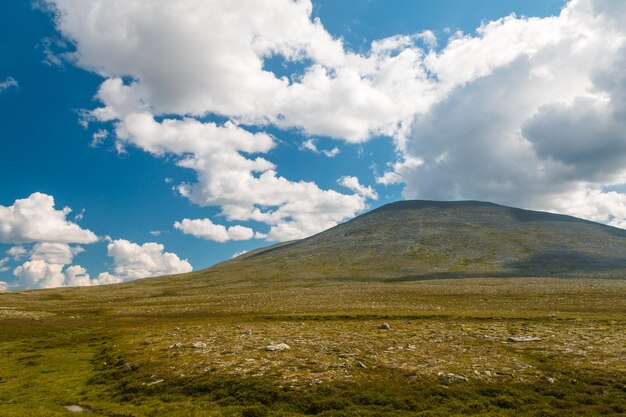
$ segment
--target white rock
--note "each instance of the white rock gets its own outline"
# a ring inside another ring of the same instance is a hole
[[[193,344],[192,342],[192,347],[197,349],[201,349],[206,348],[206,344],[203,342],[194,342]]]
[[[93,410],[89,409],[90,408],[83,407],[79,405],[68,405],[64,407],[69,411],[75,413],[93,413]]]
[[[279,343],[277,344],[271,344],[267,346],[266,346],[265,350],[268,351],[280,351],[289,350],[290,348],[290,346],[285,343]]]
[[[528,342],[539,341],[543,340],[539,337],[531,336],[521,336],[519,337],[509,337],[507,340],[510,342]]]

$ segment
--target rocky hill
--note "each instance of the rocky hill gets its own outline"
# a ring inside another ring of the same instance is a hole
[[[626,277],[626,230],[619,229],[569,216],[514,208],[478,201],[443,202],[435,201],[401,201],[386,205],[328,230],[305,239],[284,243],[253,251],[199,273],[203,275],[209,271],[226,275],[236,274],[239,279],[291,279],[316,278],[376,280],[381,279],[411,280],[416,279],[470,277],[530,277],[547,276],[570,277]]]

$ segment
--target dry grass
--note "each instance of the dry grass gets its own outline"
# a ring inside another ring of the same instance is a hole
[[[104,415],[287,415],[310,414],[337,415],[565,415],[619,415],[626,404],[626,280],[481,279],[399,282],[297,281],[254,283],[232,280],[220,283],[204,280],[185,281],[185,276],[167,280],[148,280],[131,285],[0,294],[0,415],[27,415],[33,406],[46,411],[39,415],[66,415],[65,404],[85,404]],[[448,373],[465,376],[468,382],[446,384],[439,376]],[[290,350],[270,352],[265,349],[268,344],[288,343]],[[542,340],[527,342],[511,342],[509,337],[532,336]],[[59,389],[58,381],[65,381],[66,389]],[[390,330],[378,328],[388,322]],[[305,405],[298,398],[310,398]],[[65,366],[52,366],[58,360]]]

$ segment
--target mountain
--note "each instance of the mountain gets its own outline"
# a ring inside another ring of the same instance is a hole
[[[276,279],[312,279],[316,278],[376,280],[403,280],[466,277],[530,277],[547,276],[570,277],[626,277],[626,230],[620,229],[565,215],[519,209],[490,203],[474,201],[443,202],[439,201],[401,201],[386,205],[325,231],[305,239],[280,244],[252,251],[196,274],[230,276],[239,280]]]

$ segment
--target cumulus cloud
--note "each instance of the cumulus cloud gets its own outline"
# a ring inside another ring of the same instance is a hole
[[[302,127],[310,133],[337,137],[352,141],[365,141],[372,132],[395,132],[398,123],[405,122],[416,104],[412,97],[418,84],[406,81],[412,78],[422,79],[427,76],[417,64],[424,54],[417,44],[435,45],[436,39],[431,31],[374,42],[369,54],[363,56],[346,51],[341,40],[331,36],[319,20],[311,18],[312,6],[311,1],[274,0],[259,2],[250,0],[234,4],[227,0],[207,2],[187,1],[174,3],[164,0],[155,2],[102,0],[89,2],[77,0],[48,0],[56,11],[56,26],[66,38],[74,41],[78,49],[70,57],[79,65],[109,78],[127,75],[134,79],[125,98],[116,101],[118,110],[128,111],[130,105],[161,114],[179,114],[199,116],[216,113],[253,123],[273,123],[277,125]],[[264,68],[265,60],[276,55],[293,62],[312,61],[301,76],[281,78]]]
[[[2,92],[5,90],[12,88],[19,88],[19,84],[18,83],[15,79],[11,77],[7,77],[4,81],[0,81],[0,92]]]
[[[28,198],[16,200],[13,205],[6,207],[0,205],[0,243],[9,243],[47,242],[66,243],[94,243],[98,238],[94,233],[81,227],[74,223],[67,220],[67,215],[72,211],[68,206],[59,211],[54,208],[54,200],[52,196],[40,193],[33,193]]]
[[[311,18],[312,6],[309,1],[276,0],[264,2],[233,3],[229,1],[172,3],[163,0],[157,4],[138,1],[97,1],[51,0],[58,30],[77,47],[71,58],[76,64],[105,77],[97,95],[103,106],[91,112],[93,120],[113,122],[118,149],[131,144],[157,156],[171,154],[180,156],[179,165],[197,171],[198,183],[178,186],[179,191],[197,204],[219,206],[229,221],[255,220],[269,224],[268,239],[283,240],[302,237],[332,226],[366,208],[362,195],[348,195],[321,189],[311,182],[293,182],[278,175],[274,163],[253,154],[266,153],[275,146],[273,138],[263,133],[251,134],[239,123],[303,128],[307,133],[333,136],[352,142],[367,140],[371,134],[394,134],[407,124],[415,107],[422,105],[412,99],[411,90],[419,85],[414,82],[405,83],[407,77],[424,78],[426,74],[415,62],[424,55],[417,43],[434,44],[432,32],[377,42],[367,56],[346,51],[341,40],[332,37],[318,20]],[[290,78],[277,76],[264,68],[265,60],[274,56],[293,62],[311,62],[300,75]],[[200,121],[201,116],[212,113],[227,116],[231,121],[220,125]],[[338,153],[332,149],[321,153],[329,156]]]
[[[441,83],[457,85],[426,111],[416,115],[411,134],[401,148],[403,155],[421,162],[411,166],[399,165],[379,182],[405,182],[405,198],[480,199],[567,213],[616,225],[624,225],[626,210],[624,195],[605,188],[623,183],[626,179],[626,122],[626,79],[623,74],[626,57],[625,34],[626,12],[608,1],[571,1],[558,16],[540,19],[519,18],[512,16],[484,24],[475,36],[460,36],[439,53],[429,55],[425,62],[438,76]]]
[[[334,147],[331,149],[319,149],[314,139],[308,139],[303,141],[299,148],[302,150],[307,150],[312,152],[316,154],[321,154],[326,156],[330,158],[334,157],[340,153],[339,147]]]
[[[187,260],[181,259],[174,253],[164,252],[165,248],[162,244],[151,242],[140,245],[124,239],[118,239],[110,241],[107,247],[108,256],[113,258],[114,266],[113,275],[107,272],[102,274],[98,277],[101,281],[122,280],[127,281],[141,278],[190,272],[193,268]]]
[[[370,186],[363,186],[359,181],[357,177],[351,176],[344,176],[339,179],[338,182],[341,186],[345,187],[353,191],[358,195],[375,200],[379,198],[375,190]]]
[[[193,219],[193,220],[185,218],[180,222],[175,222],[174,227],[185,234],[189,234],[199,238],[221,242],[225,242],[231,240],[247,240],[254,237],[254,231],[250,228],[239,225],[236,225],[228,227],[218,224],[214,224],[211,220],[206,218],[202,219]]]
[[[260,156],[276,145],[271,135],[251,133],[241,126],[273,124],[283,128],[298,128],[308,135],[324,135],[355,143],[380,135],[393,136],[400,159],[376,181],[381,184],[405,183],[405,198],[478,199],[563,212],[623,225],[623,195],[609,188],[626,182],[625,109],[626,8],[619,2],[604,0],[570,0],[557,17],[533,18],[510,16],[482,24],[474,34],[454,33],[442,49],[433,49],[438,41],[430,31],[375,40],[366,53],[354,53],[326,31],[321,21],[311,18],[311,1],[274,0],[265,2],[171,2],[113,1],[50,0],[59,31],[77,47],[71,58],[76,64],[105,77],[97,95],[103,106],[91,112],[92,119],[113,122],[118,146],[133,145],[155,155],[177,154],[180,165],[197,171],[198,183],[179,185],[178,190],[196,204],[219,206],[228,221],[256,220],[270,225],[268,239],[283,240],[302,237],[329,227],[365,208],[366,199],[375,195],[353,186],[351,195],[321,189],[313,182],[293,182],[278,175],[274,164]],[[302,72],[281,78],[265,68],[265,60],[276,56],[302,65]],[[218,125],[198,120],[209,113],[226,116],[231,121]],[[307,141],[302,147],[315,152],[315,141]]]
[[[49,288],[67,286],[76,286],[95,285],[103,283],[96,279],[91,279],[86,270],[79,265],[69,265],[73,262],[73,257],[84,250],[78,246],[71,246],[65,243],[54,243],[42,242],[34,245],[30,253],[30,259],[14,269],[13,273],[18,279],[16,287],[28,289],[39,288]]]
[[[8,255],[15,260],[19,260],[20,259],[27,254],[28,254],[28,252],[23,246],[19,245],[11,247],[8,251],[7,249],[6,254]]]
[[[269,240],[286,240],[304,237],[333,226],[338,222],[354,215],[365,207],[364,197],[357,194],[347,195],[331,190],[322,190],[313,182],[294,182],[278,175],[274,164],[259,156],[243,156],[242,151],[248,155],[266,153],[275,147],[275,140],[266,133],[250,133],[231,121],[220,125],[209,122],[202,122],[193,118],[156,120],[150,113],[134,113],[117,122],[116,131],[119,143],[135,145],[157,156],[168,154],[180,155],[179,166],[195,170],[199,182],[182,184],[177,187],[178,191],[196,204],[220,206],[222,214],[230,221],[240,221],[255,220],[270,225]],[[110,81],[117,88],[125,89],[120,80]]]

